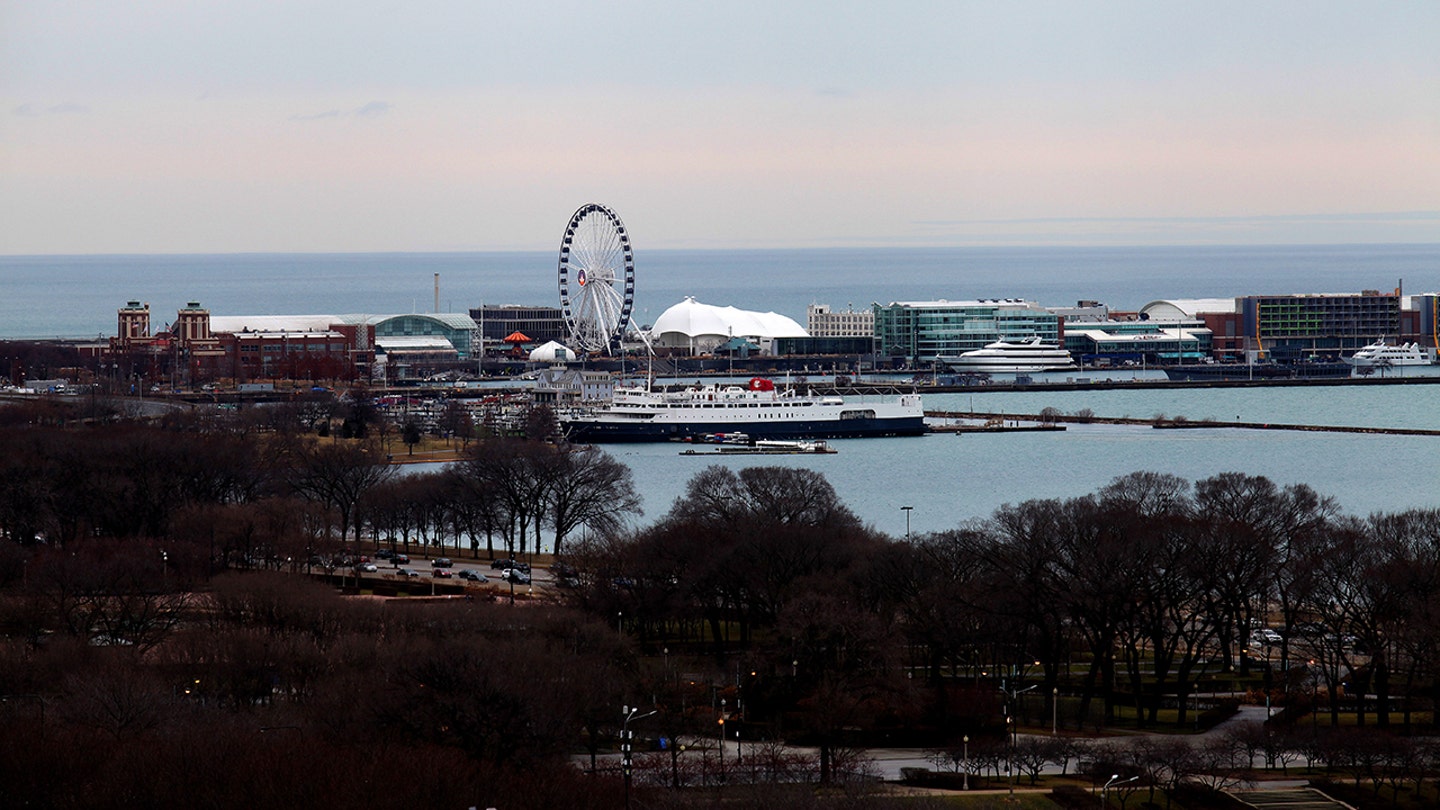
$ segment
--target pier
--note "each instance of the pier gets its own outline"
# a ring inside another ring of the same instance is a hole
[[[1029,430],[1064,430],[1058,423],[1087,424],[1144,425],[1157,429],[1181,430],[1186,429],[1236,429],[1417,436],[1440,436],[1440,430],[1429,429],[1341,426],[1184,419],[1083,416],[1060,414],[1024,414],[963,411],[926,411],[926,419],[977,420],[987,423],[980,426],[950,425],[932,426],[932,432],[943,433],[986,432],[1009,432],[1028,429],[1023,427],[986,428],[995,422],[1030,423]]]

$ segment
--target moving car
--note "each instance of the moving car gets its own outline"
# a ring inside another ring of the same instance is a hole
[[[500,577],[502,581],[508,582],[521,585],[527,585],[531,583],[531,577],[529,573],[516,569],[510,568],[503,571]]]
[[[462,569],[457,574],[459,578],[476,582],[484,582],[488,580],[484,575],[472,569]]]

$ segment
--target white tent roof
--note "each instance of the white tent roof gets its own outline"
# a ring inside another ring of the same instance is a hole
[[[529,362],[541,362],[548,363],[572,361],[578,359],[574,351],[556,341],[550,341],[529,352]]]
[[[704,336],[773,338],[780,337],[809,337],[808,332],[791,318],[772,312],[757,312],[738,309],[732,306],[720,307],[699,303],[691,296],[669,308],[656,319],[650,333],[655,336],[675,334],[693,338]]]

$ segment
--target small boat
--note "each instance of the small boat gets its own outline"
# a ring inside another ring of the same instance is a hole
[[[722,445],[713,450],[705,451],[690,449],[681,451],[680,455],[688,456],[703,455],[779,455],[802,454],[835,454],[837,451],[829,446],[827,442],[816,440],[758,440],[752,445],[740,446]]]

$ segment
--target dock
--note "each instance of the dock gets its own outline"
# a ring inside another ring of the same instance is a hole
[[[1067,426],[1051,423],[1040,424],[1014,424],[954,425],[931,426],[931,432],[958,434],[1034,432],[1048,432],[1065,431]]]
[[[1440,430],[1431,429],[1322,425],[1158,418],[1082,416],[1070,414],[999,414],[975,412],[927,411],[926,418],[984,420],[987,426],[940,425],[931,427],[931,431],[936,433],[965,432],[1002,432],[1020,430],[1064,430],[1063,426],[1055,423],[1134,425],[1141,425],[1163,430],[1232,429],[1416,436],[1440,436]],[[985,428],[997,421],[1029,424],[1002,429]]]

